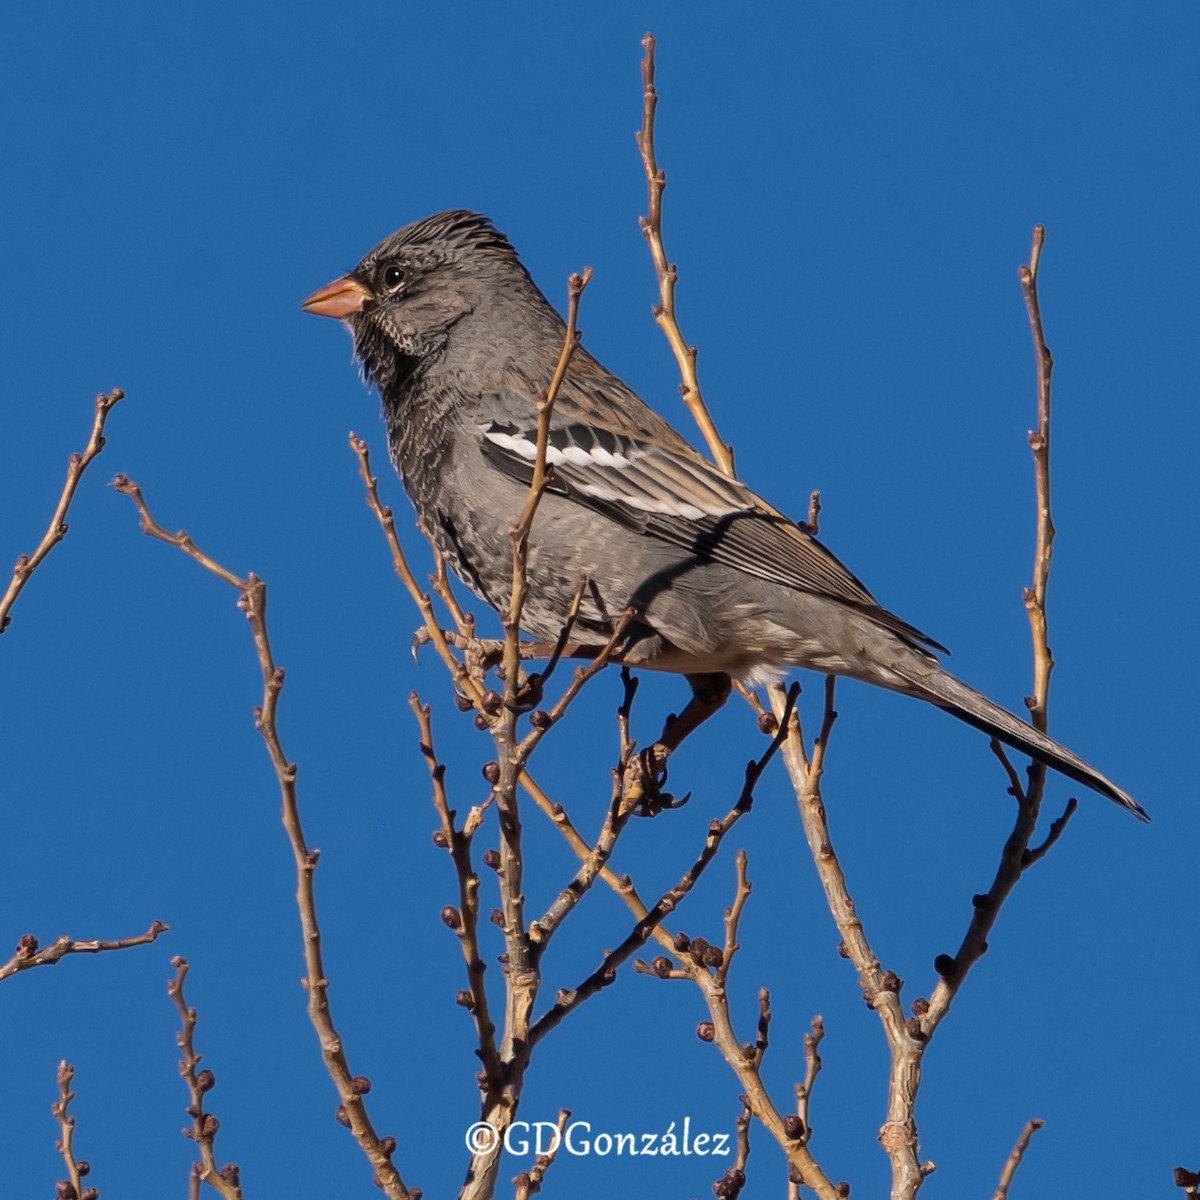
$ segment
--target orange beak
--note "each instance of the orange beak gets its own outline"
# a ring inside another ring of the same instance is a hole
[[[334,281],[310,295],[301,305],[304,312],[336,319],[342,319],[362,311],[365,303],[374,298],[369,290],[350,276],[345,276]]]

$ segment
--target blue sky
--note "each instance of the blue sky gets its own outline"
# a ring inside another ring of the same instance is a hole
[[[385,456],[376,400],[357,384],[344,334],[299,312],[300,300],[401,224],[448,206],[492,215],[556,302],[572,269],[595,268],[580,320],[588,348],[685,430],[673,362],[650,317],[654,281],[637,223],[645,193],[632,135],[640,119],[639,36],[657,33],[668,252],[681,266],[679,310],[713,412],[746,480],[797,517],[820,487],[823,538],[886,604],[952,648],[957,673],[1014,709],[1030,686],[1022,595],[1032,552],[1033,361],[1017,276],[1035,222],[1048,226],[1041,290],[1055,371],[1052,731],[1141,799],[1155,819],[1147,829],[1089,794],[1059,847],[1022,882],[928,1058],[918,1116],[931,1196],[987,1195],[1024,1120],[1046,1118],[1016,1185],[1030,1194],[1068,1194],[1085,1174],[1097,1198],[1166,1192],[1174,1165],[1198,1167],[1195,606],[1199,259],[1195,8],[1181,4],[909,7],[869,2],[844,9],[804,4],[665,6],[201,5],[12,10],[0,35],[1,381],[0,550],[10,558],[36,544],[99,389],[127,391],[71,514],[71,534],[28,588],[0,645],[5,694],[0,937],[119,937],[165,919],[173,931],[154,946],[38,970],[1,986],[0,1186],[13,1195],[46,1194],[61,1173],[49,1111],[58,1059],[76,1064],[77,1145],[102,1192],[151,1197],[182,1189],[189,1161],[167,959],[187,956],[224,1159],[240,1162],[248,1195],[375,1194],[357,1148],[331,1117],[336,1102],[303,1012],[300,947],[274,780],[251,721],[258,669],[232,592],[137,531],[131,505],[104,484],[120,469],[138,479],[163,524],[183,528],[231,568],[269,580],[274,650],[289,672],[280,721],[311,841],[323,851],[317,882],[336,1017],[408,1180],[442,1196],[459,1183],[462,1131],[476,1115],[469,1020],[451,1002],[462,981],[458,947],[437,916],[455,881],[429,837],[435,823],[406,697],[414,687],[430,702],[458,808],[481,801],[488,745],[452,707],[444,673],[407,655],[417,618],[395,582],[345,444],[351,427],[368,439],[414,560],[426,563]],[[955,949],[1007,829],[1010,801],[984,738],[925,706],[847,683],[824,785],[832,826],[869,934],[912,998],[933,987],[933,956]],[[828,1025],[812,1149],[832,1176],[879,1195],[886,1050],[821,903],[783,772],[774,769],[737,834],[755,883],[732,981],[735,1014],[750,1037],[760,985],[776,998],[767,1080],[783,1095],[802,1071],[799,1040],[816,1012]],[[731,1128],[738,1089],[724,1063],[692,1033],[704,1010],[692,989],[625,973],[543,1045],[523,1105],[531,1121],[568,1106],[598,1129]],[[673,768],[692,805],[629,830],[615,864],[656,895],[684,870],[762,743],[743,707],[733,705]],[[539,774],[584,830],[600,825],[614,753],[618,680],[602,677],[539,755]],[[564,1159],[546,1192],[705,1195],[724,1163]],[[629,928],[622,906],[597,889],[547,961],[546,995],[580,980]],[[543,907],[573,869],[553,830],[528,819],[530,906]],[[674,927],[714,938],[733,889],[732,855],[713,867]],[[634,718],[643,741],[683,698],[683,683],[648,679]],[[779,1195],[781,1160],[758,1130],[747,1196]],[[821,687],[806,677],[802,708],[814,720]],[[1073,791],[1054,780],[1052,809]]]

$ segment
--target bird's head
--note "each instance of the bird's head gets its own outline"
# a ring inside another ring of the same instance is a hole
[[[475,312],[486,311],[504,296],[533,286],[509,241],[484,217],[462,209],[435,214],[401,229],[371,250],[353,270],[310,295],[301,306],[307,312],[342,320],[351,331],[362,370],[383,392],[391,380],[404,377],[421,361],[445,348],[455,326]]]

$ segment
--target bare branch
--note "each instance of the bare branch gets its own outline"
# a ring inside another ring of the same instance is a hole
[[[736,802],[723,819],[711,821],[704,845],[695,861],[674,886],[661,896],[654,906],[640,916],[631,931],[616,949],[606,953],[600,965],[574,989],[564,989],[559,992],[554,1005],[529,1028],[529,1042],[534,1045],[584,1001],[614,980],[617,968],[642,946],[655,930],[693,888],[715,856],[729,830],[752,808],[756,783],[786,737],[786,718],[783,726],[762,757],[747,764],[743,788]],[[722,950],[706,945],[701,949],[697,938],[691,945],[691,951],[708,978],[708,967],[720,967],[723,962]],[[784,710],[789,716],[799,690],[793,684]]]
[[[557,1135],[549,1152],[538,1156],[535,1165],[530,1171],[520,1173],[514,1180],[515,1188],[515,1200],[524,1200],[540,1191],[546,1174],[552,1165],[563,1142],[566,1126],[571,1116],[571,1111],[567,1109],[560,1109],[556,1123]]]
[[[716,979],[719,985],[724,985],[735,954],[740,947],[737,940],[738,927],[743,910],[753,888],[748,878],[748,856],[744,850],[739,849],[735,858],[737,880],[734,901],[725,911],[725,936],[721,962],[716,971]]]
[[[741,1111],[735,1121],[736,1141],[737,1150],[734,1163],[711,1188],[718,1200],[737,1200],[747,1181],[746,1173],[750,1151],[749,1131],[753,1113],[747,1097],[743,1096]]]
[[[211,1070],[196,1071],[202,1058],[195,1050],[194,1037],[198,1016],[196,1009],[187,1006],[184,994],[184,984],[189,968],[188,960],[176,956],[172,961],[177,973],[168,984],[168,992],[180,1015],[181,1029],[175,1038],[183,1056],[179,1066],[189,1092],[188,1114],[192,1119],[192,1127],[183,1131],[197,1146],[202,1159],[193,1165],[191,1175],[195,1184],[206,1183],[226,1200],[242,1200],[239,1169],[235,1163],[219,1168],[215,1155],[215,1137],[219,1127],[216,1117],[204,1110],[204,1096],[216,1086],[216,1077]]]
[[[52,1106],[52,1112],[59,1124],[60,1136],[57,1146],[67,1168],[69,1192],[60,1184],[58,1195],[68,1194],[75,1200],[95,1200],[100,1193],[94,1188],[84,1189],[81,1181],[90,1171],[90,1164],[85,1160],[76,1160],[72,1143],[76,1119],[68,1113],[70,1102],[76,1097],[71,1088],[75,1068],[64,1060],[59,1065],[57,1076],[58,1099]]]
[[[471,1014],[476,1027],[479,1055],[490,1087],[501,1087],[503,1070],[495,1040],[495,1029],[490,1013],[484,978],[486,967],[480,952],[478,936],[479,894],[480,880],[473,867],[471,857],[473,834],[483,817],[479,810],[472,810],[462,830],[454,826],[455,813],[449,806],[444,784],[445,766],[437,759],[433,745],[431,708],[421,704],[415,691],[410,697],[410,704],[421,730],[421,746],[432,780],[434,805],[442,825],[435,842],[450,853],[459,883],[459,907],[443,911],[443,919],[455,932],[460,942],[466,968],[468,988],[461,1001]]]
[[[823,1064],[819,1052],[819,1046],[825,1035],[825,1030],[822,1017],[818,1015],[812,1019],[810,1030],[804,1037],[804,1053],[806,1068],[804,1081],[796,1086],[796,1111],[802,1127],[802,1135],[806,1143],[811,1135],[811,1129],[809,1116],[813,1089]]]
[[[70,954],[87,953],[91,954],[124,949],[153,942],[170,927],[156,919],[144,934],[116,940],[75,940],[65,936],[60,937],[44,948],[40,948],[36,937],[31,934],[23,935],[19,941],[16,952],[10,960],[0,965],[0,981],[25,970],[44,965],[54,965]]]
[[[1010,1186],[1017,1170],[1021,1163],[1035,1132],[1045,1127],[1045,1122],[1040,1119],[1030,1119],[1027,1123],[1009,1155],[1001,1174],[998,1185],[993,1195],[993,1200],[1006,1200]]]
[[[447,573],[445,558],[426,534],[432,549],[435,561],[435,574],[431,578],[431,583],[435,592],[446,606],[460,635],[472,639],[474,632],[474,617],[463,610],[455,595]]]
[[[105,446],[103,432],[109,412],[126,394],[118,387],[108,394],[99,394],[95,401],[93,425],[89,439],[83,451],[70,455],[66,480],[47,530],[33,553],[20,555],[15,563],[11,580],[0,602],[0,633],[4,632],[11,620],[10,610],[33,574],[53,549],[65,536],[69,528],[65,519],[79,484],[88,466]]]
[[[708,411],[700,391],[696,366],[698,351],[696,346],[687,344],[678,325],[675,306],[675,290],[678,274],[676,265],[668,261],[662,236],[662,199],[666,184],[666,173],[658,167],[655,151],[655,117],[658,99],[655,87],[655,40],[649,33],[641,40],[645,52],[642,62],[643,96],[643,121],[637,139],[648,187],[648,214],[640,223],[651,253],[659,289],[659,303],[653,309],[655,320],[667,339],[677,362],[682,380],[680,391],[682,399],[698,426],[715,462],[725,475],[735,475],[732,447],[722,440]]]
[[[349,443],[359,462],[359,471],[365,487],[367,503],[382,528],[392,556],[393,568],[421,613],[426,634],[450,673],[455,684],[479,711],[483,712],[479,705],[485,690],[481,683],[471,677],[463,663],[455,656],[437,619],[429,595],[420,588],[409,566],[396,533],[392,510],[382,504],[378,496],[377,479],[370,471],[369,450],[366,443],[352,431],[349,436]]]
[[[902,983],[894,973],[883,969],[865,933],[833,845],[821,793],[821,778],[829,740],[836,717],[834,676],[826,679],[824,716],[821,731],[814,743],[811,758],[807,758],[798,727],[784,718],[781,688],[773,687],[768,694],[782,726],[790,727],[782,753],[797,797],[804,831],[827,902],[841,936],[843,952],[855,967],[866,1004],[879,1015],[891,1056],[886,1121],[878,1136],[893,1165],[893,1196],[914,1196],[922,1181],[934,1168],[917,1160],[917,1132],[913,1113],[919,1080],[923,1040],[915,1036],[906,1023],[899,996]]]
[[[1034,463],[1037,516],[1032,586],[1025,592],[1024,600],[1030,623],[1034,657],[1034,691],[1029,706],[1031,723],[1044,733],[1047,727],[1046,705],[1054,662],[1048,643],[1046,615],[1046,597],[1055,532],[1050,507],[1050,434],[1052,357],[1045,338],[1037,287],[1038,266],[1045,237],[1044,226],[1034,227],[1029,264],[1019,269],[1019,277],[1030,323],[1037,370],[1037,428],[1028,435]],[[1040,794],[1041,783],[1032,788]]]
[[[1068,801],[1063,813],[1051,823],[1047,836],[1039,846],[1028,849],[1025,856],[1025,867],[1027,868],[1041,859],[1057,841],[1065,829],[1068,823],[1078,808],[1078,800],[1072,796]]]
[[[328,993],[329,985],[320,948],[321,935],[316,911],[314,881],[319,852],[308,847],[301,824],[296,785],[297,766],[285,756],[276,726],[277,708],[286,673],[275,663],[267,629],[267,585],[251,573],[244,580],[201,551],[184,532],[170,534],[154,519],[137,484],[120,474],[113,485],[135,503],[144,533],[177,548],[239,592],[238,605],[249,621],[263,680],[263,704],[255,710],[255,724],[264,741],[278,781],[282,805],[282,821],[293,854],[297,884],[296,898],[303,940],[308,1015],[318,1038],[326,1068],[342,1102],[337,1113],[345,1120],[376,1173],[377,1183],[390,1200],[409,1200],[410,1194],[391,1159],[395,1141],[377,1136],[366,1111],[364,1096],[371,1086],[365,1077],[351,1074],[342,1040],[333,1023]]]
[[[578,833],[562,805],[554,803],[526,770],[521,777],[521,785],[533,800],[535,804],[557,830],[581,862],[586,862],[594,848]],[[618,875],[606,866],[602,866],[597,875],[626,905],[637,921],[643,919],[649,911],[629,877]],[[651,931],[651,935],[667,952],[673,949],[673,936],[659,924]]]
[[[1059,838],[1076,807],[1073,799],[1039,848],[1029,849],[1041,810],[1047,769],[1038,762],[1030,768],[1028,783],[1024,788],[1006,756],[993,742],[993,746],[1004,767],[1019,808],[988,893],[974,896],[972,918],[959,949],[953,957],[942,954],[934,962],[940,978],[927,1010],[920,1016],[920,1028],[927,1038],[945,1016],[968,971],[987,949],[987,940],[1002,905],[1026,869],[1045,855]],[[1037,274],[1045,233],[1043,226],[1034,227],[1029,266],[1020,267],[1019,276],[1028,313],[1037,367],[1037,429],[1028,435],[1033,455],[1037,510],[1033,583],[1023,594],[1030,625],[1034,668],[1033,694],[1027,700],[1033,725],[1045,732],[1047,725],[1047,703],[1053,660],[1048,644],[1045,604],[1054,535],[1050,503],[1050,379],[1053,361],[1046,345],[1037,290]]]
[[[612,854],[618,839],[634,810],[633,805],[627,802],[620,782],[625,767],[635,748],[628,734],[628,714],[636,688],[636,680],[625,670],[623,677],[625,684],[625,698],[617,717],[620,734],[620,752],[618,766],[614,772],[610,805],[596,842],[582,858],[580,867],[570,882],[559,894],[543,916],[531,926],[530,935],[537,944],[535,956],[540,959],[553,935],[575,908],[605,867]]]
[[[541,718],[532,722],[532,728],[516,747],[516,762],[519,768],[523,769],[533,751],[549,729],[561,721],[567,709],[585,685],[611,662],[619,643],[635,614],[633,608],[628,608],[619,618],[607,642],[588,666],[577,667],[570,683],[554,706],[548,712],[543,711]]]
[[[508,611],[503,618],[506,629],[506,642],[504,664],[507,689],[514,694],[518,684],[518,643],[520,622],[527,594],[528,541],[537,509],[550,479],[547,463],[549,436],[553,408],[574,351],[580,339],[577,323],[580,298],[593,273],[589,266],[581,273],[571,274],[568,283],[568,312],[563,344],[555,370],[546,390],[537,400],[537,419],[536,450],[531,481],[526,502],[513,530],[513,582]]]

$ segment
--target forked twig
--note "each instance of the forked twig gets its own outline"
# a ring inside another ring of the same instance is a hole
[[[1011,790],[1017,801],[1017,813],[988,892],[974,898],[970,924],[955,956],[941,955],[934,962],[940,977],[926,1010],[920,1016],[920,1029],[927,1039],[945,1016],[970,967],[985,953],[988,937],[1002,905],[1026,869],[1042,858],[1060,837],[1077,806],[1072,798],[1039,847],[1030,848],[1041,810],[1046,777],[1045,765],[1035,762],[1030,769],[1028,782],[1024,787],[1003,751],[994,746],[1008,777]],[[1018,271],[1027,310],[1037,366],[1037,428],[1029,436],[1034,465],[1036,504],[1036,531],[1032,586],[1024,590],[1024,601],[1030,624],[1034,670],[1033,691],[1027,702],[1033,724],[1044,732],[1047,726],[1047,705],[1053,659],[1049,648],[1045,604],[1054,536],[1050,500],[1050,379],[1053,363],[1045,338],[1037,289],[1037,273],[1045,236],[1044,226],[1033,229],[1029,264]]]
[[[263,680],[262,705],[255,709],[255,724],[264,741],[278,781],[282,805],[282,821],[293,855],[297,884],[296,898],[300,921],[306,970],[304,983],[308,996],[307,1013],[317,1035],[326,1068],[341,1100],[339,1111],[374,1169],[379,1187],[392,1200],[410,1200],[410,1193],[391,1160],[395,1139],[378,1137],[371,1123],[364,1104],[365,1078],[351,1074],[342,1040],[333,1023],[328,993],[329,984],[320,947],[321,937],[316,911],[314,876],[320,852],[308,848],[301,822],[296,785],[297,767],[284,754],[277,728],[277,709],[286,674],[273,657],[267,626],[267,585],[252,573],[242,579],[200,550],[185,532],[170,533],[153,518],[138,484],[119,474],[113,485],[136,505],[143,532],[178,549],[239,592],[238,605],[249,621]]]
[[[880,1016],[891,1054],[887,1118],[879,1137],[892,1163],[892,1196],[911,1199],[934,1166],[920,1161],[914,1113],[924,1051],[974,963],[986,950],[987,938],[1002,905],[1024,870],[1043,856],[1060,835],[1075,807],[1072,801],[1040,847],[1029,849],[1039,814],[1045,778],[1045,769],[1036,765],[1025,788],[1002,750],[995,746],[1018,804],[1014,827],[1002,851],[990,891],[974,898],[971,922],[957,953],[935,959],[939,980],[929,1000],[917,999],[907,1020],[898,999],[902,980],[882,969],[866,937],[833,849],[820,793],[820,771],[826,737],[832,722],[832,679],[827,684],[826,719],[809,764],[805,762],[803,746],[798,736],[786,744],[784,757],[800,802],[802,819],[818,873],[842,938],[845,953],[855,966],[866,1001]],[[1049,498],[1049,376],[1052,363],[1044,338],[1036,289],[1036,273],[1045,231],[1036,228],[1030,264],[1020,272],[1038,363],[1038,429],[1029,437],[1034,455],[1038,517],[1033,586],[1024,593],[1033,638],[1034,692],[1028,704],[1036,726],[1044,730],[1047,693],[1052,662],[1046,638],[1045,598],[1053,536]],[[778,710],[778,692],[772,696]]]
[[[559,1111],[556,1123],[556,1136],[550,1149],[545,1154],[539,1155],[533,1168],[526,1172],[519,1173],[514,1180],[515,1187],[514,1200],[524,1200],[540,1191],[547,1172],[555,1160],[564,1140],[566,1126],[571,1116],[571,1111],[564,1108]]]
[[[461,828],[455,825],[456,812],[450,808],[445,786],[445,766],[437,758],[433,743],[431,711],[413,691],[409,702],[421,731],[421,749],[429,770],[433,787],[433,802],[442,826],[434,840],[451,855],[459,885],[459,906],[443,910],[443,921],[453,929],[459,939],[467,975],[467,989],[460,997],[460,1004],[470,1012],[476,1028],[479,1055],[489,1086],[498,1088],[502,1084],[503,1068],[497,1047],[484,978],[486,967],[479,948],[478,927],[480,881],[472,863],[471,850],[474,833],[482,819],[481,811],[474,808]]]

